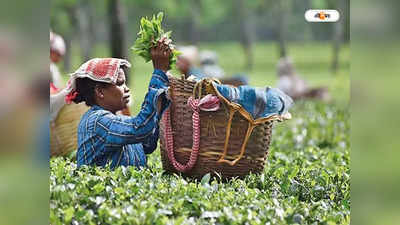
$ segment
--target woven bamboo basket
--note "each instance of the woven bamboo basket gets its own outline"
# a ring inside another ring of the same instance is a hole
[[[263,171],[268,152],[274,120],[272,119],[256,125],[249,136],[247,143],[243,143],[249,127],[249,123],[240,113],[234,113],[230,128],[228,127],[230,116],[230,106],[224,102],[221,102],[220,108],[214,112],[200,111],[200,141],[198,155],[195,165],[189,171],[185,171],[181,174],[186,177],[199,178],[208,173],[215,176],[217,172],[223,178],[239,177],[241,178],[251,173],[259,174]],[[188,163],[192,149],[192,144],[193,140],[192,135],[192,116],[193,112],[187,104],[188,98],[192,96],[196,82],[180,78],[170,77],[170,95],[172,103],[169,109],[170,121],[172,129],[175,160],[182,164]],[[168,156],[166,138],[164,135],[166,132],[166,121],[164,118],[160,126],[161,159],[164,170],[168,173],[180,173],[175,167]],[[230,129],[229,139],[227,143],[227,151],[225,155],[224,153],[227,134],[227,129]],[[210,92],[207,88],[203,87],[200,96],[204,96]],[[240,155],[243,145],[245,148],[244,154]]]
[[[77,148],[77,128],[82,115],[90,108],[83,103],[78,104],[70,104],[64,105],[62,109],[60,110],[56,119],[54,122],[50,123],[50,142],[51,156],[62,156],[66,155]]]

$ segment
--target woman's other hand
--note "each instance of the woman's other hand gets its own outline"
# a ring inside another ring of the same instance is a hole
[[[151,55],[154,69],[158,69],[164,71],[162,72],[167,72],[170,68],[170,56],[172,51],[171,50],[168,45],[168,39],[164,38],[163,38],[158,41],[157,46],[153,47],[151,50]]]

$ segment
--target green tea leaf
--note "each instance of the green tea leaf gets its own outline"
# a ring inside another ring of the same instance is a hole
[[[157,16],[153,15],[151,20],[143,16],[140,21],[139,31],[137,34],[137,38],[134,44],[131,49],[132,49],[134,53],[144,58],[147,63],[151,60],[151,56],[150,52],[151,48],[155,46],[159,40],[163,37],[171,38],[172,31],[164,32],[161,25],[162,21],[164,15],[163,12],[158,12]],[[170,63],[171,67],[174,67],[179,52],[177,51],[170,45],[172,52],[170,59]]]
[[[100,183],[96,184],[93,188],[93,189],[95,192],[95,193],[99,194],[101,192],[105,189],[104,184]]]
[[[209,183],[211,175],[210,177],[210,173],[208,173],[204,175],[201,180],[201,184],[204,185],[207,183]]]
[[[71,222],[72,219],[74,215],[75,210],[74,210],[73,206],[70,206],[70,207],[65,210],[64,209],[65,220],[67,223]]]

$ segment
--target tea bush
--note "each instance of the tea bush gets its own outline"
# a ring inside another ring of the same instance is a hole
[[[84,167],[77,170],[74,158],[52,158],[50,164],[50,224],[223,224],[350,224],[350,174],[349,113],[347,107],[334,104],[324,104],[317,102],[298,102],[292,110],[293,119],[284,123],[276,124],[274,129],[269,153],[264,171],[259,175],[252,174],[243,179],[233,179],[228,182],[223,182],[206,175],[199,181],[185,179],[177,175],[167,175],[163,173],[159,150],[149,156],[149,167],[140,171],[132,167],[121,167],[113,171],[106,168]]]

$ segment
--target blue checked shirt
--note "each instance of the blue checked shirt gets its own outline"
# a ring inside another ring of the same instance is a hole
[[[159,122],[163,113],[170,103],[166,96],[169,82],[166,74],[160,70],[154,70],[153,74],[150,81],[149,87],[140,111],[136,117],[132,117],[120,115],[116,115],[96,105],[91,107],[82,117],[78,127],[78,140],[77,161],[78,167],[85,165],[90,165],[105,166],[110,163],[110,167],[114,168],[121,165],[128,166],[145,167],[147,163],[147,159],[146,154],[150,154],[156,149],[159,136]],[[161,113],[157,113],[157,101],[160,96],[162,99]]]

